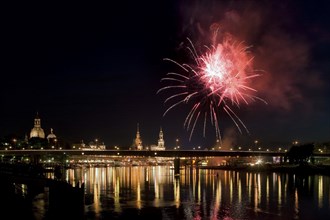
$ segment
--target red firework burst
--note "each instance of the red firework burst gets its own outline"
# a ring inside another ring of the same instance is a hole
[[[192,42],[188,39],[191,47],[187,47],[194,60],[194,65],[185,64],[181,64],[171,59],[166,58],[165,60],[175,63],[184,73],[177,73],[173,72],[167,73],[167,77],[163,78],[162,81],[166,81],[170,84],[159,89],[157,93],[166,90],[171,90],[173,93],[166,99],[164,103],[171,101],[175,102],[168,107],[163,116],[169,111],[180,104],[193,104],[184,122],[184,126],[187,130],[191,130],[189,139],[191,139],[193,133],[197,122],[200,118],[204,118],[203,133],[205,137],[206,122],[208,117],[215,128],[217,138],[221,139],[221,135],[219,127],[220,110],[223,110],[232,120],[240,132],[242,133],[240,126],[243,126],[248,133],[248,129],[232,108],[234,106],[239,107],[241,103],[248,104],[252,101],[259,100],[266,102],[253,94],[258,92],[250,86],[251,82],[255,77],[259,76],[253,68],[252,63],[253,59],[244,43],[235,41],[232,36],[226,35],[221,42],[211,47],[205,46],[205,53],[198,54]]]

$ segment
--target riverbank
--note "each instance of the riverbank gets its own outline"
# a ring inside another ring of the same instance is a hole
[[[326,175],[330,176],[330,165],[323,165],[303,164],[299,165],[289,164],[262,164],[257,165],[253,165],[255,166],[247,165],[232,165],[210,166],[200,166],[199,169],[210,169],[229,170],[233,170],[251,172],[278,172],[294,174],[314,175],[317,174],[322,175]]]

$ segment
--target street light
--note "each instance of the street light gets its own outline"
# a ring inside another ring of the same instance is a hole
[[[256,140],[254,141],[255,145],[255,149],[257,149],[258,140]]]
[[[16,147],[16,145],[17,139],[15,137],[13,140],[13,146]]]
[[[179,149],[180,148],[179,145],[179,139],[177,137],[176,142],[176,144],[175,149]]]
[[[95,148],[98,149],[98,139],[96,137],[95,142],[95,146],[96,144]]]

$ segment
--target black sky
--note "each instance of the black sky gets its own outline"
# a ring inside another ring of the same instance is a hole
[[[233,34],[251,46],[255,59],[255,67],[266,71],[256,84],[261,96],[267,100],[268,105],[258,103],[243,107],[238,111],[248,128],[251,134],[239,134],[230,120],[224,118],[221,126],[224,142],[248,144],[257,139],[266,145],[285,144],[297,139],[302,142],[315,141],[330,141],[330,128],[329,79],[330,19],[328,15],[330,4],[326,1],[169,1],[139,1],[102,4],[95,3],[63,4],[46,2],[42,4],[26,3],[11,5],[4,5],[1,17],[1,85],[0,136],[14,133],[20,136],[28,134],[33,126],[33,119],[38,111],[42,121],[42,126],[47,134],[52,127],[58,137],[72,141],[100,139],[108,146],[120,145],[129,146],[135,136],[137,122],[139,125],[144,144],[156,144],[158,136],[159,126],[163,128],[167,146],[173,146],[176,138],[181,139],[183,147],[190,148],[199,145],[210,147],[216,140],[211,127],[205,139],[201,135],[201,127],[197,128],[192,140],[188,141],[189,133],[183,127],[184,118],[188,110],[184,105],[174,110],[164,117],[162,115],[166,109],[163,103],[163,97],[155,94],[161,86],[160,80],[172,68],[162,59],[167,57],[185,61],[186,52],[180,49],[188,36],[195,42],[207,43],[209,26],[214,22],[222,23]]]

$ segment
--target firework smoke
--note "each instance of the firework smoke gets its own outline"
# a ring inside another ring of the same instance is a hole
[[[258,94],[266,99],[269,105],[269,109],[273,111],[288,112],[297,104],[302,104],[304,109],[308,108],[311,102],[307,102],[306,99],[313,99],[308,92],[304,92],[304,88],[315,90],[323,86],[320,74],[313,69],[309,69],[310,59],[310,50],[313,44],[317,43],[306,38],[305,32],[297,32],[297,29],[301,29],[306,26],[294,20],[294,15],[290,9],[296,7],[294,2],[277,2],[258,0],[247,1],[243,0],[229,1],[193,1],[185,4],[181,11],[183,19],[183,25],[181,36],[192,35],[196,41],[200,44],[209,38],[208,31],[212,23],[220,27],[220,37],[225,33],[231,33],[239,41],[243,40],[252,44],[251,52],[254,54],[254,65],[266,72],[262,72],[262,80],[258,80],[253,83],[253,87],[258,90]]]

